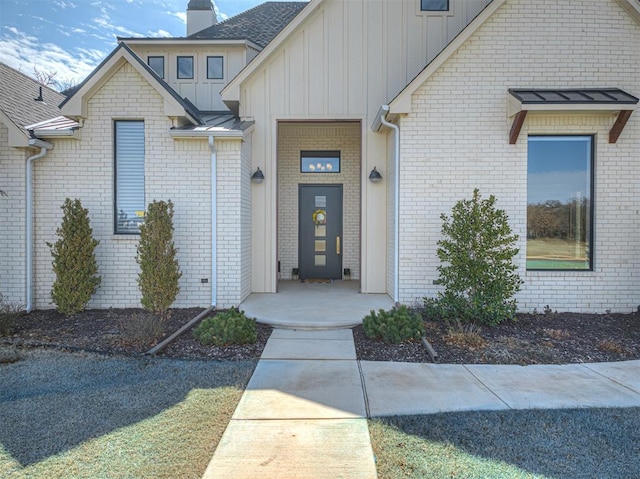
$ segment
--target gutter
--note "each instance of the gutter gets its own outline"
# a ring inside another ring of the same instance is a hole
[[[217,302],[217,152],[215,144],[215,139],[213,135],[209,135],[208,140],[209,147],[211,151],[211,232],[212,250],[211,254],[212,258],[211,271],[211,307],[214,308]]]
[[[394,159],[395,166],[394,203],[394,291],[393,298],[396,305],[399,304],[399,203],[400,197],[399,193],[400,179],[400,128],[395,124],[387,121],[386,117],[389,112],[389,105],[384,105],[379,109],[379,114],[376,118],[372,127],[375,131],[379,131],[382,125],[386,126],[394,131],[395,148]]]
[[[30,139],[28,143],[30,147],[40,148],[40,152],[26,159],[26,239],[25,243],[26,255],[26,306],[25,308],[27,313],[31,312],[33,308],[33,177],[33,163],[37,160],[42,158],[47,155],[48,150],[53,148],[53,145],[39,139]]]

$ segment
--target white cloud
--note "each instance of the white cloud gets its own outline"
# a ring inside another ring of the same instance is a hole
[[[95,49],[85,49],[77,48],[72,51],[67,50],[53,43],[40,42],[38,38],[20,31],[14,27],[6,27],[4,32],[0,32],[0,61],[22,71],[28,75],[32,75],[34,66],[43,71],[56,73],[56,80],[71,80],[75,82],[80,82],[91,72],[108,53]]]
[[[167,11],[166,14],[173,16],[179,19],[182,23],[186,24],[186,12],[184,11],[177,11],[173,12],[171,11]]]
[[[77,5],[70,1],[62,0],[54,0],[54,4],[59,7],[63,9],[70,8],[77,8]]]

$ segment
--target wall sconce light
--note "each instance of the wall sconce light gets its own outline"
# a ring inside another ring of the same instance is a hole
[[[379,171],[374,167],[369,176],[369,180],[374,183],[377,183],[381,181],[382,179],[382,177]]]
[[[251,177],[251,181],[258,184],[263,182],[265,178],[263,173],[260,169],[259,167],[258,167]]]

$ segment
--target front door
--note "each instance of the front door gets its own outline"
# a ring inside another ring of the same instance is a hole
[[[342,218],[343,214],[342,185],[299,185],[299,271],[300,279],[342,279]]]

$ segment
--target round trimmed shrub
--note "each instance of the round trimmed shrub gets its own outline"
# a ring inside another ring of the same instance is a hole
[[[251,318],[246,317],[244,313],[235,309],[217,313],[216,315],[203,320],[194,331],[194,336],[204,345],[226,346],[231,345],[237,345],[254,343],[257,341],[256,320]]]
[[[396,344],[412,340],[418,340],[425,335],[425,330],[424,323],[420,315],[410,309],[404,305],[387,311],[380,309],[378,313],[372,310],[370,314],[363,319],[363,328],[367,337],[374,339],[380,339],[388,343],[394,343]]]

